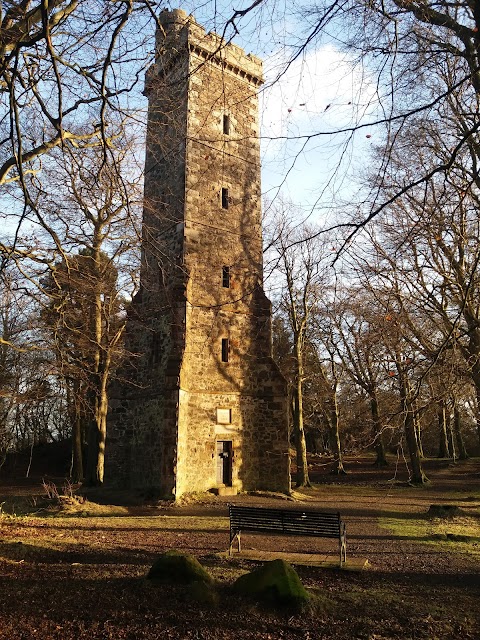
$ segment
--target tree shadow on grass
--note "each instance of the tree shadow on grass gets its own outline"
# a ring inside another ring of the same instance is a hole
[[[114,548],[98,547],[84,544],[57,548],[34,544],[13,542],[0,544],[0,560],[41,565],[118,565],[151,566],[161,554],[173,548],[205,557],[213,557],[218,550],[202,547],[193,549],[191,544],[176,540],[177,541],[166,541],[152,550],[139,548],[135,549],[118,546]]]
[[[0,617],[7,615],[23,624],[28,620],[33,628],[40,628],[45,619],[62,627],[73,622],[81,627],[110,622],[112,633],[115,628],[132,629],[131,635],[99,635],[94,637],[118,637],[141,638],[154,636],[140,634],[140,629],[151,628],[157,633],[157,637],[182,638],[253,638],[268,625],[272,637],[306,637],[305,634],[281,635],[286,622],[281,612],[270,616],[263,610],[232,596],[226,583],[220,586],[220,605],[216,608],[193,601],[187,588],[173,584],[152,584],[144,578],[143,568],[121,566],[115,572],[108,567],[102,571],[95,567],[81,567],[21,565],[10,569],[8,575],[0,576]],[[446,573],[426,574],[419,572],[396,573],[362,572],[352,575],[341,571],[333,572],[311,567],[299,568],[300,577],[313,589],[326,589],[332,599],[350,606],[353,599],[365,610],[374,611],[381,604],[376,600],[383,594],[387,603],[391,597],[415,602],[415,615],[427,615],[430,607],[442,592],[442,603],[455,602],[455,611],[450,612],[453,618],[464,601],[471,607],[480,594],[478,574],[451,575]],[[319,625],[323,621],[305,619],[301,623],[317,638],[321,637]],[[348,616],[344,619],[345,637],[358,637],[348,626],[356,619],[351,607]],[[51,638],[63,635],[44,634],[37,637]],[[332,618],[342,612],[332,611]],[[218,634],[207,633],[214,628]],[[191,635],[192,629],[197,631],[197,635]]]
[[[153,563],[161,551],[153,552],[137,549],[136,550],[123,548],[109,549],[98,549],[89,545],[75,545],[77,548],[55,548],[20,542],[10,542],[0,544],[0,557],[7,560],[40,564],[101,564],[143,565]]]
[[[0,625],[8,618],[16,632],[11,638],[42,638],[65,640],[72,638],[126,638],[130,640],[142,638],[194,639],[227,638],[232,640],[257,638],[267,625],[272,637],[289,638],[284,633],[287,621],[282,612],[266,613],[264,609],[245,602],[242,598],[232,595],[228,584],[218,586],[219,606],[200,603],[194,600],[188,587],[174,584],[153,584],[142,576],[108,577],[94,575],[94,570],[82,577],[49,566],[47,571],[30,571],[18,576],[0,577]],[[19,629],[25,632],[19,635]]]

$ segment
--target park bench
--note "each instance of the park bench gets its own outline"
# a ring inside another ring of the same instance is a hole
[[[229,504],[230,530],[230,538],[229,555],[232,555],[232,548],[235,538],[237,539],[239,553],[241,548],[240,537],[242,532],[247,531],[273,534],[278,535],[289,535],[306,536],[338,539],[340,556],[340,567],[346,560],[346,524],[342,521],[339,513],[333,513],[302,509],[284,509],[242,506]]]

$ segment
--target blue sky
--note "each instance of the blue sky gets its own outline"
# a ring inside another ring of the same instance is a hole
[[[310,221],[329,225],[353,198],[356,190],[355,179],[361,171],[371,145],[375,140],[375,132],[366,129],[354,134],[334,134],[336,130],[353,126],[374,112],[375,94],[374,85],[365,73],[353,64],[337,46],[335,37],[324,36],[322,41],[314,43],[285,70],[286,64],[303,40],[309,23],[300,14],[300,6],[292,2],[271,2],[267,0],[237,23],[239,33],[234,36],[234,42],[263,59],[265,82],[260,94],[260,102],[262,149],[262,179],[263,191],[267,199],[271,200],[281,193],[284,199],[293,201]],[[234,15],[234,11],[250,5],[252,1],[237,3],[208,1],[200,4],[186,0],[175,5],[194,15],[197,21],[208,30],[223,33],[228,20]],[[230,28],[225,35],[230,37],[233,33]],[[314,134],[310,141],[305,137]]]
[[[235,43],[263,59],[265,83],[260,92],[262,183],[265,199],[271,201],[279,197],[293,202],[302,216],[310,222],[330,226],[355,198],[356,180],[368,156],[368,150],[375,141],[375,131],[361,130],[353,135],[332,133],[339,129],[351,127],[374,110],[371,104],[375,94],[372,83],[340,50],[334,37],[325,36],[321,42],[316,42],[285,69],[287,63],[305,37],[306,21],[294,14],[298,7],[295,2],[265,1],[257,9],[237,21],[238,33],[234,38]],[[250,5],[251,1],[236,3],[207,0],[201,4],[188,0],[183,0],[168,8],[179,7],[190,13],[209,31],[223,32],[234,11]],[[4,215],[11,215],[12,207],[4,206]],[[233,31],[229,27],[225,37],[233,36]],[[142,100],[142,108],[146,108],[146,101]],[[140,104],[134,101],[134,109]]]

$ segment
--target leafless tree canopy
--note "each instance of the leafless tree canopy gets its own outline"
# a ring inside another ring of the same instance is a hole
[[[306,450],[313,435],[328,433],[325,446],[340,460],[345,447],[376,447],[378,460],[407,443],[416,480],[423,481],[420,457],[423,442],[429,452],[439,449],[454,458],[462,436],[480,435],[480,347],[478,206],[480,194],[479,170],[480,12],[477,3],[409,0],[338,0],[296,5],[270,0],[250,0],[232,8],[224,5],[212,17],[212,27],[227,38],[256,33],[257,43],[272,39],[282,64],[274,81],[282,82],[288,67],[326,42],[335,43],[369,87],[368,103],[357,108],[351,123],[306,132],[292,129],[286,136],[300,143],[289,165],[321,143],[336,145],[339,161],[333,173],[342,174],[351,144],[374,132],[361,175],[342,177],[343,184],[356,181],[337,216],[325,223],[302,225],[305,210],[292,223],[270,223],[268,258],[273,258],[272,297],[278,313],[274,321],[276,348],[292,390],[293,418],[299,443],[299,484],[309,484]],[[0,4],[0,222],[7,232],[0,237],[0,466],[8,448],[75,433],[77,477],[83,477],[81,447],[89,428],[94,446],[105,444],[107,385],[122,354],[122,321],[137,279],[142,152],[135,135],[144,124],[142,91],[145,71],[153,57],[157,7],[148,0],[25,0]],[[92,482],[101,481],[102,462],[98,457],[89,472]],[[304,186],[322,196],[327,188],[321,182]],[[281,44],[276,19],[283,14],[286,25]]]

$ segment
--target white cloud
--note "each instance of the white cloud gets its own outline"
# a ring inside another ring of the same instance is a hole
[[[294,130],[306,135],[316,132],[320,129],[326,131],[350,126],[372,109],[375,92],[373,85],[359,67],[355,67],[348,57],[332,45],[327,45],[298,58],[285,68],[285,60],[281,53],[264,60],[265,85],[261,93],[262,134],[267,137],[295,135]]]
[[[285,69],[285,57],[279,53],[264,60],[265,85],[260,94],[262,157],[264,189],[269,190],[282,183],[293,199],[298,201],[300,192],[302,200],[314,202],[333,174],[342,164],[342,177],[337,176],[327,189],[333,193],[344,180],[346,166],[351,166],[353,159],[364,159],[366,145],[372,142],[365,137],[372,134],[367,130],[356,136],[355,146],[350,139],[350,134],[337,132],[372,118],[376,108],[375,86],[365,72],[335,46],[328,44],[297,59]],[[304,136],[325,132],[322,136],[315,135],[308,142]]]

